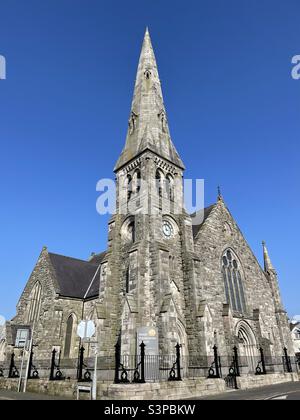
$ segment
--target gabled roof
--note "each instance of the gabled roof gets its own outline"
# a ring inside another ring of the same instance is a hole
[[[59,288],[59,294],[64,297],[77,298],[83,299],[89,287],[90,289],[87,297],[97,296],[99,287],[99,282],[100,276],[95,277],[98,268],[98,264],[95,262],[90,262],[73,258],[52,253],[49,253],[49,258],[55,273]],[[91,283],[94,277],[94,281],[91,287]]]
[[[293,331],[293,329],[298,328],[300,328],[300,322],[296,322],[298,323],[290,323],[290,330]]]
[[[216,204],[214,204],[208,207],[204,208],[204,212],[203,219],[202,223],[195,225],[193,224],[192,226],[193,236],[195,239],[197,235],[203,225],[209,216],[212,210],[215,208]],[[191,218],[195,217],[196,213],[190,214]]]

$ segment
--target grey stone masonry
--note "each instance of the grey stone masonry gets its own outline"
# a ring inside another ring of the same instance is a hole
[[[81,319],[93,319],[97,327],[92,344],[86,347],[86,356],[93,356],[96,346],[101,360],[114,360],[115,346],[119,341],[122,355],[136,356],[137,350],[137,333],[140,328],[147,327],[157,342],[160,355],[174,355],[176,343],[180,343],[183,360],[195,355],[212,356],[214,344],[222,356],[231,356],[234,345],[247,368],[253,371],[252,361],[259,356],[259,347],[263,348],[266,356],[282,358],[284,346],[292,356],[293,349],[287,318],[280,295],[277,276],[264,243],[263,248],[265,267],[261,268],[220,194],[216,203],[204,210],[204,220],[195,226],[195,217],[187,214],[183,206],[183,186],[184,166],[171,139],[157,66],[148,30],[145,35],[139,62],[125,146],[115,167],[117,193],[116,212],[109,221],[107,250],[85,261],[49,253],[47,247],[43,249],[18,303],[16,316],[6,325],[6,358],[13,352],[20,358],[22,351],[21,340],[26,332],[33,337],[36,357],[49,361],[53,348],[61,353],[63,359],[76,360],[82,343],[76,332]]]

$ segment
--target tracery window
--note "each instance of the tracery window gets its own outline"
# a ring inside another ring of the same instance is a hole
[[[28,321],[30,323],[36,321],[39,316],[40,311],[41,303],[42,288],[40,283],[36,282],[30,294],[29,300]]]
[[[139,169],[137,169],[134,174],[133,178],[134,182],[134,192],[137,194],[139,194],[141,187],[141,173]]]
[[[130,270],[129,265],[126,270],[125,286],[125,292],[126,294],[129,293],[130,289]]]
[[[227,303],[231,306],[232,310],[243,313],[246,311],[246,306],[243,285],[241,272],[240,268],[240,264],[237,258],[234,254],[232,250],[228,249],[223,255],[222,260],[222,271],[224,283],[225,294]]]
[[[170,201],[174,201],[174,181],[171,175],[169,173],[166,177],[166,188],[167,196]]]
[[[162,174],[160,170],[157,170],[156,173],[156,185],[157,193],[159,197],[162,197],[162,185],[163,181],[162,178]]]
[[[127,178],[127,200],[128,202],[131,198],[132,194],[132,179],[131,175],[128,175]]]

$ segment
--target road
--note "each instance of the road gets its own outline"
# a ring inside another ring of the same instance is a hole
[[[259,388],[255,388],[246,390],[236,390],[228,391],[225,393],[212,396],[202,397],[196,399],[203,400],[300,400],[300,381],[298,382],[290,382],[267,386]]]

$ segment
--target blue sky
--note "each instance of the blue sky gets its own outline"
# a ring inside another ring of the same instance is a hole
[[[207,206],[216,200],[217,184],[221,185],[225,200],[260,262],[262,258],[261,239],[266,240],[274,264],[278,271],[285,306],[290,315],[300,314],[299,221],[300,206],[299,185],[300,81],[291,79],[292,57],[300,53],[299,0],[266,0],[128,1],[71,0],[0,0],[0,53],[7,59],[7,81],[0,80],[0,177],[1,181],[0,232],[0,313],[8,318],[14,316],[16,303],[43,246],[47,245],[50,251],[85,259],[93,252],[105,250],[107,238],[107,218],[96,213],[96,184],[99,179],[113,176],[113,167],[124,144],[138,58],[145,27],[149,26],[159,68],[172,138],[187,168],[186,178],[205,178]]]

